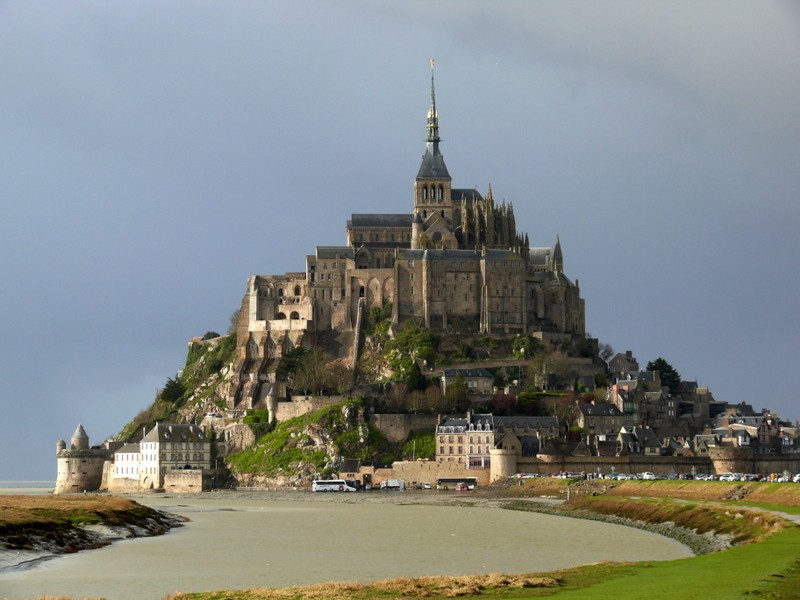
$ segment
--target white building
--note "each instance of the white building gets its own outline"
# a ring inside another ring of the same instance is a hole
[[[115,452],[113,474],[118,484],[132,484],[136,480],[140,489],[163,489],[166,475],[170,472],[179,471],[201,471],[211,469],[211,444],[200,427],[196,425],[184,424],[157,423],[150,431],[146,432],[139,444],[126,444]]]

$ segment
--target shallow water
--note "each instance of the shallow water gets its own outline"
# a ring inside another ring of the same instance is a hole
[[[455,575],[495,572],[523,572],[546,571],[598,561],[666,560],[691,556],[689,549],[677,542],[644,531],[603,523],[484,507],[416,504],[414,494],[389,497],[383,494],[325,495],[299,492],[293,495],[215,494],[187,497],[143,496],[137,501],[191,518],[190,523],[163,536],[122,541],[105,548],[56,558],[26,571],[0,574],[0,597],[26,598],[38,595],[102,596],[112,600],[162,599],[171,592],[256,587],[278,587],[335,580],[368,581],[402,576]]]

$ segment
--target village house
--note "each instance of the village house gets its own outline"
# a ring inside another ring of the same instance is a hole
[[[446,394],[448,386],[460,379],[464,383],[468,394],[480,394],[484,395],[493,393],[494,376],[490,371],[484,368],[474,368],[472,369],[446,369],[442,371],[441,380],[442,392]]]
[[[624,423],[624,416],[614,403],[583,403],[578,405],[579,411],[577,421],[578,426],[582,428],[585,434],[595,434],[599,436],[608,436],[613,437],[617,435]]]

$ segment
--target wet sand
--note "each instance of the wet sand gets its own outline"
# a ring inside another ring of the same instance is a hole
[[[497,572],[539,572],[599,561],[667,560],[691,556],[689,549],[673,540],[628,527],[562,517],[497,509],[496,501],[475,495],[433,491],[429,492],[333,494],[302,492],[216,492],[193,496],[147,495],[132,497],[143,504],[190,518],[192,522],[163,536],[118,542],[109,547],[56,558],[26,571],[0,574],[0,597],[25,598],[38,595],[103,596],[110,600],[159,599],[172,592],[257,587],[278,587],[337,580],[364,582],[403,576],[456,575]]]

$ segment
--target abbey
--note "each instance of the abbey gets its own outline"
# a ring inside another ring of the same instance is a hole
[[[352,332],[357,348],[359,325],[373,307],[391,308],[391,321],[395,328],[410,320],[433,329],[486,334],[531,334],[551,343],[585,333],[585,310],[578,284],[565,277],[562,249],[558,237],[551,247],[532,247],[526,234],[518,232],[512,204],[496,204],[490,186],[484,196],[475,189],[455,188],[440,149],[439,125],[432,70],[425,153],[414,181],[411,212],[400,214],[353,214],[346,226],[344,246],[318,246],[314,254],[306,257],[305,271],[280,275],[258,275],[250,277],[243,307],[248,311],[246,333],[240,329],[240,347],[246,348],[246,359],[270,359],[301,343],[306,335]]]

